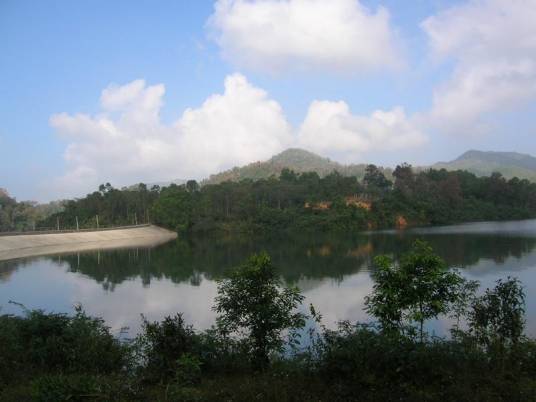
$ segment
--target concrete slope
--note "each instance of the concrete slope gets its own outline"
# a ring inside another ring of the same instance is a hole
[[[84,232],[6,236],[0,236],[0,261],[17,258],[81,251],[120,248],[145,247],[152,247],[177,238],[177,233],[152,225],[142,227],[126,228],[111,230]]]

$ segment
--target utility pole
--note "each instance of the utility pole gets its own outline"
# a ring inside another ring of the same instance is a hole
[[[59,222],[59,217],[57,217],[57,231],[61,230],[60,229]]]
[[[99,228],[99,218],[97,213],[96,218],[96,224],[98,230]]]
[[[135,224],[137,227],[138,223],[137,218],[137,213],[136,211],[134,215],[135,217]]]
[[[76,221],[76,230],[79,231],[79,226],[78,217],[77,216],[75,217]]]

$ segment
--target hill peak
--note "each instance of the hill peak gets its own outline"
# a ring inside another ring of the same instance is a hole
[[[289,148],[267,160],[262,162],[255,162],[241,167],[237,167],[211,176],[202,184],[215,184],[227,181],[238,181],[246,179],[256,180],[268,178],[272,176],[279,176],[284,168],[291,169],[297,173],[310,172],[315,172],[322,177],[336,171],[345,176],[356,176],[361,179],[364,175],[366,166],[365,164],[353,165],[344,165],[306,150],[298,148]]]
[[[299,148],[289,148],[274,156],[268,162],[284,165],[289,168],[295,167],[299,168],[300,167],[295,165],[304,165],[304,167],[311,164],[325,163],[332,164],[336,164],[336,162],[333,162],[329,159],[321,156],[309,151]]]
[[[524,160],[536,159],[532,155],[515,152],[488,151],[468,150],[457,158],[456,161],[462,160],[475,159],[494,160],[501,159]]]
[[[450,162],[441,162],[432,166],[436,168],[444,168],[448,170],[467,170],[480,176],[488,176],[494,172],[499,172],[507,178],[517,177],[523,179],[536,180],[536,158],[530,155],[514,152],[487,151],[469,150]]]

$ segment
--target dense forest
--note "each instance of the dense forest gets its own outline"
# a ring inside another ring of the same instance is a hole
[[[189,232],[223,231],[230,232],[269,232],[289,230],[351,231],[424,225],[438,225],[474,221],[536,218],[536,183],[515,178],[507,180],[497,172],[488,177],[480,177],[465,171],[430,170],[415,172],[411,165],[401,164],[392,173],[393,180],[387,179],[382,170],[373,165],[368,165],[363,180],[335,172],[322,177],[313,172],[296,173],[284,168],[280,176],[267,179],[201,185],[192,180],[183,185],[172,185],[162,188],[155,186],[149,190],[143,183],[134,189],[117,190],[109,184],[99,186],[99,190],[84,198],[66,202],[64,210],[39,222],[39,226],[73,228],[77,217],[81,227],[95,227],[98,219],[101,225],[117,225],[150,222],[175,230]]]

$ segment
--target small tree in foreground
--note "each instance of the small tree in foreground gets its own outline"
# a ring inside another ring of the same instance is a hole
[[[509,277],[504,281],[499,279],[494,289],[486,289],[485,294],[475,299],[472,305],[472,309],[469,315],[470,332],[476,339],[478,343],[488,348],[495,347],[502,349],[508,346],[517,344],[523,333],[525,322],[524,316],[525,310],[525,295],[521,283],[518,279]]]
[[[409,253],[403,256],[397,265],[388,256],[377,256],[374,261],[377,268],[373,275],[375,282],[372,294],[365,299],[366,311],[378,319],[384,330],[391,331],[401,331],[406,324],[418,323],[420,340],[424,340],[424,322],[428,320],[449,312],[459,299],[460,295],[461,284],[465,281],[458,272],[448,270],[445,261],[435,254],[432,249],[427,243],[417,240]]]
[[[289,330],[295,334],[294,330],[301,328],[305,325],[305,315],[295,311],[304,299],[297,288],[287,288],[283,286],[272,264],[269,256],[265,252],[251,257],[243,265],[231,272],[228,278],[219,281],[218,292],[214,309],[219,315],[217,319],[218,326],[226,333],[244,332],[251,343],[253,354],[253,362],[256,368],[264,368],[269,361],[269,354],[273,351],[281,351],[284,345],[282,334],[284,330]]]

